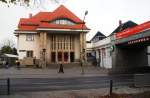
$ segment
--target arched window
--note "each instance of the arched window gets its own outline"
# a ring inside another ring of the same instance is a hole
[[[67,19],[58,19],[53,21],[50,23],[55,24],[68,25],[74,25],[75,23]]]

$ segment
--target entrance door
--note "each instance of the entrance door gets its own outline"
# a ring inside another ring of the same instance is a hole
[[[56,52],[52,52],[51,55],[51,60],[52,62],[56,62]]]
[[[64,52],[64,62],[68,62],[68,52]]]
[[[62,52],[58,52],[58,62],[62,62]]]
[[[70,52],[70,61],[73,62],[74,62],[74,52]]]

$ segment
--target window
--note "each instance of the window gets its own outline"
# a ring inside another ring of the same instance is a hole
[[[32,34],[27,34],[26,37],[26,41],[33,41],[34,39],[34,35]]]
[[[27,51],[27,52],[26,56],[29,57],[33,57],[33,51]]]
[[[74,25],[75,23],[69,20],[65,19],[58,19],[51,22],[51,23],[64,25]]]

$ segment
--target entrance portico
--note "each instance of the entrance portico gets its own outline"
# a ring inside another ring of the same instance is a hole
[[[45,53],[43,53],[41,53],[41,59],[42,61],[44,56],[46,60],[46,62],[45,60],[46,64],[57,63],[67,63],[76,62],[80,62],[81,44],[85,41],[85,37],[84,40],[80,33],[83,33],[84,37],[87,31],[85,30],[81,30],[75,31],[71,30],[67,31],[56,31],[50,30],[48,31],[42,31],[40,35],[41,41],[40,39],[40,43],[41,51],[43,52],[43,49],[45,49]],[[45,33],[42,32],[47,32]],[[83,48],[85,48],[84,46]]]

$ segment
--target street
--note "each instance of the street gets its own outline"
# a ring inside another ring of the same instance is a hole
[[[66,90],[72,90],[87,89],[91,89],[102,88],[109,87],[110,83],[110,80],[113,80],[113,85],[114,87],[123,86],[132,86],[134,81],[133,80],[133,76],[131,75],[118,75],[116,76],[101,76],[79,77],[61,78],[10,78],[10,91],[11,93],[22,92],[40,91],[49,91]],[[7,80],[5,79],[1,79],[0,82],[0,91],[3,95],[3,93],[7,93]]]

